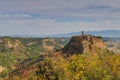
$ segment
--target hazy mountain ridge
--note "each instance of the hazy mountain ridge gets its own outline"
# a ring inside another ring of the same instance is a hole
[[[97,36],[108,37],[118,37],[119,39],[120,35],[120,30],[105,30],[101,31],[85,31],[85,34],[89,34]],[[73,32],[71,33],[63,34],[51,35],[54,37],[70,37],[76,35],[80,35],[82,33],[80,32]]]
[[[17,37],[31,37],[36,38],[49,37],[71,37],[75,35],[80,35],[81,34],[81,30],[80,32],[74,32],[61,34],[57,34],[45,35],[39,34],[35,35],[29,34],[31,35],[27,34],[16,34],[6,35],[2,35],[0,36],[4,36]],[[115,37],[119,38],[120,36],[120,30],[104,30],[100,31],[85,31],[85,34],[90,34],[96,36],[109,37]]]

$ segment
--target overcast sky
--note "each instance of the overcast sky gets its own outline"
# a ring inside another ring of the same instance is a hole
[[[64,33],[75,32],[83,30],[88,31],[102,30],[113,29],[120,30],[120,0],[0,0],[0,35],[20,34],[34,35],[49,34],[55,34]]]

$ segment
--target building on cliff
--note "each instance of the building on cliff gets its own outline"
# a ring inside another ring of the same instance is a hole
[[[85,35],[83,31],[82,30],[82,34],[78,36],[73,36],[69,42],[62,50],[62,52],[68,55],[76,54],[89,53],[96,54],[96,47],[99,48],[106,48],[106,46],[104,42],[102,41],[102,37],[99,36]]]

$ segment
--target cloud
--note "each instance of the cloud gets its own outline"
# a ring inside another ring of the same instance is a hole
[[[107,20],[103,21],[89,22],[84,21],[66,22],[61,22],[51,19],[30,19],[26,20],[6,20],[2,22],[2,25],[0,21],[0,32],[6,34],[28,34],[32,35],[33,34],[37,35],[44,34],[55,34],[66,33],[79,31],[83,30],[87,31],[85,30],[89,31],[90,29],[90,31],[99,30],[105,30],[109,28],[110,29],[119,29],[120,23],[119,25],[119,21],[105,21]],[[115,23],[115,25],[112,24]]]
[[[74,32],[82,30],[94,30],[113,29],[120,29],[120,23],[119,25],[120,19],[120,0],[0,0],[0,28],[1,28],[0,32],[4,34],[11,34],[15,33],[22,34],[48,34]]]
[[[115,1],[111,0],[34,0],[36,1],[30,0],[3,0],[1,1],[0,2],[0,11],[5,12],[3,13],[11,12],[16,13],[14,12],[20,13],[18,12],[22,13],[26,13],[36,15],[38,15],[38,17],[42,17],[40,16],[47,17],[63,17],[70,18],[68,17],[75,18],[81,18],[85,17],[90,18],[98,18],[98,20],[101,16],[102,18],[106,17],[110,18],[112,17],[108,15],[110,14],[113,15],[119,13],[120,13],[120,4],[119,6],[120,1],[118,0],[113,0]],[[119,15],[117,15],[113,17],[117,18],[116,17],[116,16],[120,16]]]
[[[24,14],[0,14],[0,19],[21,19],[30,18],[31,16],[32,15]]]

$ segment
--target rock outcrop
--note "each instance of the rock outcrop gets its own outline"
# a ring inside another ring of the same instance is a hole
[[[23,45],[19,39],[9,38],[4,37],[0,38],[0,52],[4,52],[2,53],[6,52],[10,52],[11,54],[11,52],[16,53],[19,51],[25,50],[25,46]]]
[[[56,43],[54,39],[43,39],[42,46],[45,50],[50,51],[54,51],[54,46]]]
[[[4,71],[5,70],[0,64],[0,73]]]
[[[79,36],[73,36],[70,41],[62,50],[62,52],[68,55],[76,54],[80,53],[78,54],[86,53],[90,53],[95,54],[96,52],[96,47],[99,48],[104,48],[105,50],[106,46],[105,44],[102,40],[102,37],[98,36],[86,35],[83,34]]]

